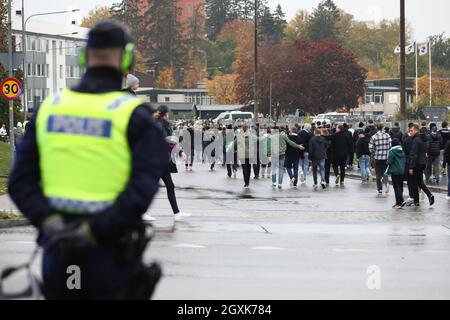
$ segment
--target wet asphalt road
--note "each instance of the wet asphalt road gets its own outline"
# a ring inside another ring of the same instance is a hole
[[[194,167],[194,173],[182,172],[174,176],[181,210],[194,214],[190,221],[174,224],[164,187],[149,210],[156,218],[157,235],[144,256],[146,261],[158,260],[163,264],[164,276],[155,293],[154,299],[413,299],[450,299],[450,203],[443,194],[436,194],[436,205],[430,208],[426,199],[420,208],[409,208],[397,211],[390,208],[394,202],[394,192],[378,197],[374,183],[363,187],[355,180],[347,180],[344,188],[332,186],[326,190],[313,191],[311,177],[308,177],[308,185],[295,190],[290,190],[287,174],[283,190],[272,190],[270,180],[252,180],[250,190],[244,191],[241,171],[236,179],[228,179],[222,167],[211,173],[206,165]],[[0,267],[26,261],[34,247],[35,232],[30,228],[0,229]],[[20,288],[21,281],[17,278],[9,284],[9,288]],[[39,271],[38,261],[34,268]]]

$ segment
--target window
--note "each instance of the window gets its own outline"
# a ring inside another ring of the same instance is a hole
[[[384,103],[382,101],[382,95],[383,97],[382,93],[378,92],[376,92],[374,96],[374,102],[378,104]]]
[[[170,97],[165,97],[165,102],[170,102]]]
[[[59,49],[60,55],[63,55],[63,42],[61,41],[59,41]]]
[[[42,72],[41,64],[37,64],[37,74],[35,75],[39,76],[43,76],[42,75],[41,71]]]
[[[373,94],[371,93],[366,93],[365,98],[365,103],[368,104],[372,102],[373,102]]]
[[[36,40],[35,38],[31,38],[31,51],[36,51]]]
[[[40,52],[42,48],[41,47],[41,39],[38,38],[36,41],[36,49],[39,53]]]
[[[60,65],[59,67],[59,71],[60,79],[63,79],[63,65]]]
[[[30,76],[32,75],[32,64],[27,64],[27,75]]]
[[[45,42],[45,49],[46,53],[49,53],[50,46],[50,42],[51,41],[47,40]]]

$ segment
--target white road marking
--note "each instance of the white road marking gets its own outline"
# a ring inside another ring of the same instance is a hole
[[[332,249],[332,251],[337,252],[369,252],[369,250],[365,249],[356,249],[348,248],[350,249],[340,248],[334,248],[336,249]]]
[[[176,244],[178,245],[174,245],[171,247],[178,248],[206,248],[206,247],[201,245],[185,244]]]
[[[283,248],[275,247],[271,247],[270,246],[266,247],[253,247],[250,249],[255,250],[286,250]]]

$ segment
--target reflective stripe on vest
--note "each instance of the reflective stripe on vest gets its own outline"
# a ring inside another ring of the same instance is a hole
[[[79,93],[69,90],[64,90],[60,95],[46,99],[39,109],[36,124],[37,139],[43,192],[48,199],[52,209],[68,213],[93,214],[101,212],[111,207],[117,198],[125,189],[128,183],[131,172],[131,156],[127,136],[128,125],[133,112],[143,101],[127,93],[119,92],[100,94],[91,94]]]

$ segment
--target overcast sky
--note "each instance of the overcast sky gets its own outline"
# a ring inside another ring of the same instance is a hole
[[[428,36],[446,32],[446,36],[450,36],[450,20],[448,16],[450,11],[450,0],[408,0],[406,3],[406,9],[407,21],[411,24],[416,40],[421,41],[425,40]],[[378,21],[384,18],[391,19],[399,17],[399,0],[335,0],[335,3],[341,8],[355,16],[356,19],[367,21]],[[25,8],[26,16],[37,13],[64,10],[71,8],[80,8],[81,12],[75,17],[79,19],[87,14],[88,11],[100,5],[111,5],[119,0],[60,0],[56,1],[42,0],[25,0]],[[293,17],[298,10],[305,9],[311,12],[318,4],[321,0],[268,0],[270,5],[275,8],[277,4],[281,4],[289,20]],[[71,15],[65,15],[61,16],[51,16],[46,19],[67,24],[71,19]],[[21,5],[21,0],[14,0],[14,5],[15,9],[19,9]]]

